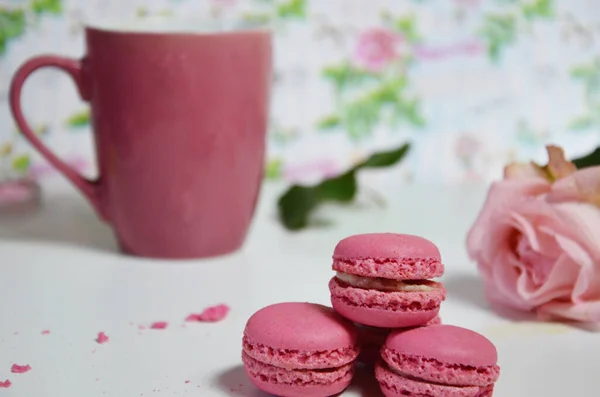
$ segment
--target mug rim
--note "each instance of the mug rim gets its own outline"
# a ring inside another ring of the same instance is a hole
[[[189,18],[154,16],[149,17],[135,18],[100,18],[93,21],[85,21],[84,26],[86,31],[122,35],[150,35],[187,36],[219,36],[243,34],[272,34],[272,29],[266,24],[239,23],[239,21],[227,20],[216,22],[207,18]],[[195,25],[192,28],[189,24]],[[185,23],[185,28],[181,25]]]

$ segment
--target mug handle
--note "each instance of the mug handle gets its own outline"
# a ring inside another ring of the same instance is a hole
[[[66,72],[73,80],[82,99],[86,101],[90,99],[82,78],[84,65],[84,61],[52,55],[46,55],[31,58],[22,64],[18,69],[12,79],[10,90],[10,104],[12,113],[18,127],[27,140],[42,154],[45,159],[77,187],[89,201],[101,218],[106,221],[107,217],[102,205],[99,190],[99,178],[95,180],[89,180],[78,173],[59,158],[43,144],[30,127],[23,114],[21,107],[21,91],[26,80],[35,70],[45,67],[54,67]]]

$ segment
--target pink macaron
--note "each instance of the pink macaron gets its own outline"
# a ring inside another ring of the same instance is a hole
[[[497,364],[497,352],[495,346],[485,337],[471,330],[449,325],[432,325],[434,326],[416,328],[405,331],[395,331],[389,335],[381,352],[382,359],[376,366],[375,373],[385,397],[426,396],[473,397],[492,397],[494,385],[499,376],[500,370]]]
[[[247,375],[256,387],[270,394],[288,397],[322,397],[337,394],[347,388],[354,374],[354,361],[359,353],[357,333],[353,324],[342,318],[330,308],[318,304],[289,302],[270,305],[256,312],[248,321],[244,330],[242,359]]]
[[[442,284],[428,279],[440,277],[444,271],[439,250],[431,241],[417,236],[402,234],[384,233],[353,235],[339,242],[335,248],[333,256],[333,269],[337,272],[329,284],[332,305],[336,311],[346,318],[362,324],[385,328],[402,328],[426,324],[438,315],[441,303],[445,300],[446,292]]]

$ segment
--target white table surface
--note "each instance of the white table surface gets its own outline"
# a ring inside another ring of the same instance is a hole
[[[0,390],[0,397],[201,396],[263,396],[246,379],[240,362],[241,334],[247,318],[260,307],[280,301],[309,301],[327,304],[331,251],[338,240],[350,234],[377,231],[407,232],[426,236],[439,245],[447,270],[443,278],[449,294],[441,312],[444,322],[476,329],[490,338],[498,347],[502,372],[495,397],[534,397],[597,396],[600,389],[600,335],[561,325],[506,321],[489,309],[483,297],[482,287],[474,265],[467,259],[463,239],[483,200],[485,187],[434,188],[410,186],[390,190],[386,209],[367,204],[323,210],[326,225],[298,233],[286,232],[273,217],[278,187],[265,186],[251,234],[241,252],[218,259],[176,262],[137,259],[118,254],[110,229],[98,221],[85,201],[65,182],[56,178],[44,191],[44,206],[39,212],[23,216],[0,219],[0,380],[11,379],[13,387]],[[231,306],[230,315],[222,322],[209,324],[189,323],[183,328],[185,316],[219,302]],[[379,396],[370,376],[364,374],[343,396]],[[148,325],[155,321],[169,321],[167,330],[138,330],[138,325]],[[32,365],[32,371],[21,375],[9,373],[12,363]],[[101,346],[93,341],[100,330],[110,336],[110,342]],[[45,329],[52,331],[48,336],[40,333]]]

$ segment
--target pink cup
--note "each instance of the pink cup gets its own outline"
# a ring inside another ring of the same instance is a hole
[[[267,30],[231,30],[193,31],[183,27],[184,21],[154,21],[135,30],[90,26],[86,27],[87,55],[79,60],[50,55],[35,57],[25,62],[13,77],[10,94],[11,108],[18,127],[35,148],[85,195],[100,217],[111,225],[123,251],[133,255],[158,258],[199,258],[231,253],[242,245],[250,225],[260,188],[263,173],[272,59],[271,36]],[[21,90],[28,75],[42,67],[60,68],[71,76],[82,98],[90,103],[99,173],[98,179],[89,180],[80,175],[53,154],[34,133],[24,117],[20,105]]]

